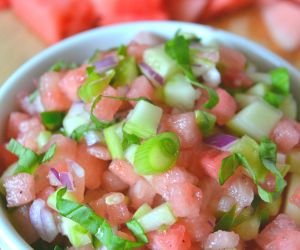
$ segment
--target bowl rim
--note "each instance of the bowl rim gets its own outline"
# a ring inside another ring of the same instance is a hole
[[[268,61],[273,62],[278,66],[285,66],[293,76],[300,81],[300,72],[292,65],[284,59],[280,57],[263,46],[246,38],[233,33],[209,26],[193,23],[174,21],[141,21],[139,22],[131,22],[120,24],[109,25],[109,26],[95,28],[70,37],[43,50],[28,60],[17,69],[0,87],[0,100],[4,99],[6,95],[18,80],[24,75],[30,74],[30,70],[34,65],[38,66],[40,62],[41,62],[51,55],[57,53],[71,44],[75,44],[88,37],[97,34],[99,35],[107,33],[117,29],[121,32],[126,32],[127,29],[131,29],[142,30],[141,27],[145,27],[144,30],[146,31],[152,26],[159,27],[164,26],[172,28],[176,27],[180,27],[180,29],[197,30],[206,31],[210,33],[216,33],[215,37],[222,36],[229,41],[229,43],[241,44],[241,48],[247,47],[248,51],[253,51],[257,54],[258,52],[266,56]],[[5,215],[5,210],[1,204],[0,207],[0,245],[5,249],[32,249],[18,233],[13,227]]]

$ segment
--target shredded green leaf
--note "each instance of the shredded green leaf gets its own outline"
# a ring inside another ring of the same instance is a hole
[[[85,102],[88,103],[92,102],[94,98],[103,92],[103,91],[109,84],[115,75],[115,71],[113,69],[109,70],[102,74],[97,74],[99,73],[95,72],[95,68],[96,67],[92,66],[86,69],[87,78],[83,84],[79,89],[78,94],[81,99]]]
[[[88,60],[88,63],[91,64],[96,61],[99,57],[101,53],[102,52],[98,49],[96,49],[92,55]]]
[[[15,174],[23,172],[31,174],[33,174],[40,164],[44,163],[51,160],[53,157],[55,153],[56,149],[56,144],[52,144],[48,151],[44,153],[40,154],[37,154],[33,151],[25,147],[14,139],[11,139],[7,146],[7,149],[12,153],[18,156],[19,158],[18,162],[17,163],[17,167],[14,173]]]
[[[117,53],[118,55],[123,56],[127,56],[127,46],[125,45],[120,45],[118,48]]]
[[[187,39],[182,35],[181,35],[177,32],[174,38],[166,42],[165,46],[165,50],[168,55],[177,62],[177,63],[181,68],[186,76],[191,82],[194,85],[201,88],[206,90],[209,94],[210,98],[207,103],[206,102],[203,107],[211,109],[212,108],[218,103],[219,99],[217,94],[215,90],[201,83],[199,83],[193,73],[191,66],[189,46],[190,41]]]
[[[78,64],[76,63],[68,63],[62,60],[60,60],[58,61],[50,67],[48,71],[58,72],[70,69],[73,69],[78,67]]]
[[[211,134],[214,128],[216,121],[216,117],[213,115],[207,112],[201,110],[197,110],[193,112],[195,112],[195,115],[196,121],[201,131],[204,136],[207,136]]]
[[[235,222],[236,213],[236,209],[235,206],[233,206],[230,211],[224,214],[219,220],[214,229],[214,231],[222,230],[226,231],[230,231],[232,228]]]
[[[223,159],[220,171],[219,172],[219,182],[222,186],[223,185],[229,177],[233,175],[236,169],[240,166],[244,167],[250,175],[252,178],[258,189],[258,193],[261,199],[266,202],[270,202],[277,198],[278,194],[278,192],[274,193],[266,190],[262,187],[258,180],[258,178],[254,169],[249,163],[247,159],[240,153],[235,153]]]
[[[271,78],[271,82],[272,82],[270,90],[265,94],[264,99],[266,101],[273,106],[277,108],[279,107],[284,100],[287,95],[289,95],[290,87],[289,71],[285,68],[278,68],[270,72]]]
[[[52,131],[58,130],[62,125],[63,121],[64,118],[66,113],[65,112],[55,111],[46,111],[40,113],[42,123],[44,124],[46,128]]]
[[[56,245],[53,250],[63,250],[64,248],[58,245]]]
[[[129,241],[122,238],[115,234],[112,229],[108,222],[103,218],[99,216],[90,208],[79,203],[69,200],[63,198],[63,196],[66,192],[66,188],[58,190],[57,194],[56,205],[58,211],[61,215],[74,221],[78,223],[97,238],[108,250],[128,250],[136,248],[148,243],[148,239],[140,225],[134,220],[127,223],[128,227],[137,239],[139,241],[135,242]]]

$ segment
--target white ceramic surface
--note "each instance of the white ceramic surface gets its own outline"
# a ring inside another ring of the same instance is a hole
[[[38,77],[44,72],[57,60],[62,59],[69,61],[76,61],[80,62],[92,55],[93,51],[98,48],[101,49],[106,49],[117,46],[121,44],[126,44],[138,31],[151,31],[165,37],[172,37],[177,30],[180,29],[186,32],[192,32],[202,38],[204,42],[213,40],[241,50],[253,61],[259,65],[262,69],[266,69],[277,66],[283,66],[289,69],[292,80],[292,92],[298,102],[298,107],[300,102],[300,74],[295,68],[285,61],[262,47],[248,40],[226,32],[209,27],[193,24],[178,22],[138,22],[127,24],[112,26],[91,30],[69,38],[47,49],[31,59],[17,70],[5,83],[0,89],[0,142],[4,137],[6,121],[9,113],[14,110],[16,94],[22,90],[27,89],[33,89],[32,80]],[[31,249],[17,233],[13,228],[7,219],[3,207],[0,205],[0,249],[5,250],[23,250]]]

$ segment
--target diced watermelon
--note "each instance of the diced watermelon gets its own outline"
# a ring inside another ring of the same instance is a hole
[[[130,187],[128,195],[130,200],[130,206],[135,209],[138,209],[142,204],[146,203],[151,206],[152,206],[155,195],[156,194],[154,190],[148,182],[141,178],[141,179],[136,182],[135,184]]]
[[[8,122],[7,127],[7,134],[6,132],[7,139],[13,138],[17,138],[18,135],[20,131],[20,124],[24,121],[29,119],[30,117],[30,116],[24,113],[20,112],[14,112],[10,113]]]
[[[86,172],[83,167],[80,166],[80,165],[73,161],[67,161],[68,169],[68,173],[72,174],[71,175],[71,179],[73,180],[74,190],[72,191],[75,195],[77,199],[79,202],[83,202],[84,198],[85,189],[86,183]]]
[[[200,155],[197,157],[199,157],[199,161],[201,166],[204,170],[207,175],[216,180],[218,180],[218,174],[221,167],[222,161],[222,160],[230,155],[230,153],[228,152],[223,151],[216,149],[212,148],[207,150],[202,151]]]
[[[37,195],[38,194],[51,185],[50,184],[48,177],[49,171],[49,167],[48,165],[42,164],[37,169],[34,174],[35,187],[35,191]]]
[[[215,224],[216,219],[213,216],[202,213],[200,215],[195,217],[185,218],[182,221],[184,225],[185,225],[190,236],[192,242],[203,242],[207,238],[209,234],[213,232]]]
[[[38,148],[37,138],[40,133],[41,132],[45,130],[45,129],[39,118],[35,117],[32,118],[27,120],[22,121],[19,125],[19,132],[17,138],[18,141],[24,146],[34,151],[37,151],[39,147]]]
[[[71,160],[76,161],[77,149],[77,143],[73,140],[60,134],[56,134],[52,136],[50,140],[47,144],[43,149],[43,151],[45,151],[49,149],[52,144],[56,144],[56,149],[55,153],[53,157],[47,164],[48,165],[57,168],[54,166],[60,163],[64,163],[67,159]],[[67,168],[64,169],[67,171]]]
[[[200,16],[202,12],[210,1],[206,0],[198,1],[200,0],[167,0],[166,3],[167,8],[171,18],[176,20],[187,21],[191,22],[192,21],[198,21]]]
[[[127,184],[124,182],[116,175],[110,171],[108,170],[107,170],[103,172],[102,179],[102,183],[101,185],[106,191],[111,192],[117,192],[126,190],[128,188],[128,184]]]
[[[4,178],[3,185],[6,190],[6,194],[7,206],[10,207],[14,207],[24,205],[34,200],[35,198],[35,194],[34,179],[32,175],[25,173],[19,173],[19,174],[12,176],[11,176]]]
[[[133,185],[141,178],[138,174],[134,172],[134,169],[132,165],[128,162],[124,160],[114,160],[110,163],[109,168],[109,170],[117,176],[124,182],[131,186],[132,185]]]
[[[191,242],[190,237],[185,226],[181,224],[177,223],[176,223],[166,230],[164,231],[155,231],[148,234],[148,236],[149,242],[148,247],[153,250],[186,250],[190,249],[191,245]]]
[[[102,175],[105,169],[108,165],[109,164],[105,161],[101,160],[89,154],[87,150],[87,146],[84,144],[80,144],[78,147],[77,159],[76,161],[85,171],[85,184],[88,189],[96,189],[101,185]]]
[[[233,117],[237,110],[237,105],[234,99],[229,93],[224,90],[220,88],[219,87],[216,91],[218,95],[219,99],[219,101],[217,105],[211,109],[211,113],[212,113],[216,116],[217,120],[217,123],[220,125],[224,125]]]
[[[104,197],[100,197],[100,198],[90,201],[89,204],[93,210],[94,210],[96,214],[100,215],[100,216],[105,218],[108,219],[108,215],[106,209],[107,206],[106,205]]]
[[[283,152],[284,153],[288,153],[299,143],[300,139],[300,131],[299,131],[295,122],[291,120],[285,119],[283,119],[279,121],[279,122],[272,131],[270,136],[273,141],[277,144],[279,151]]]
[[[29,207],[28,205],[24,205],[17,208],[12,211],[10,215],[11,219],[11,221],[14,226],[23,238],[30,244],[36,241],[39,237],[35,229],[32,225],[30,221],[29,214]]]
[[[234,233],[235,232],[228,232],[219,230],[209,235],[204,244],[204,249],[210,250],[229,249],[233,249],[237,247],[239,243],[239,235]]]
[[[81,0],[52,1],[46,0],[11,0],[12,7],[19,18],[21,19],[44,40],[48,43],[54,43],[66,37],[84,30],[93,27],[96,22],[95,13],[90,1],[85,1],[83,5]]]
[[[285,229],[284,233],[281,234],[274,239],[276,240],[274,240],[263,248],[265,250],[296,250],[300,249],[300,231],[286,231]]]
[[[102,98],[97,104],[93,112],[96,117],[101,120],[109,121],[113,120],[115,113],[118,111],[122,104],[122,100],[117,100],[115,99],[102,97]],[[103,91],[102,95],[105,96],[118,96],[118,94],[117,90],[110,86],[109,86]],[[86,107],[88,111],[91,109],[91,105],[89,103]]]
[[[298,206],[299,210],[300,208],[300,186],[299,186],[294,193],[290,199],[291,202],[297,206]]]
[[[37,194],[37,198],[38,198],[42,199],[47,202],[48,198],[51,194],[55,192],[55,190],[52,186],[48,186],[45,188]]]
[[[300,43],[300,32],[292,28],[294,24],[300,22],[300,8],[294,2],[286,1],[273,1],[273,4],[267,4],[262,7],[262,16],[269,31],[272,37],[277,44],[283,49],[288,51],[292,51],[298,47]]]
[[[4,170],[18,160],[17,156],[13,154],[6,149],[6,145],[4,144],[0,144],[0,176]]]
[[[9,0],[0,0],[0,10],[4,9],[8,7],[9,7]]]
[[[144,97],[148,99],[153,100],[154,96],[154,89],[150,82],[149,81],[145,76],[138,76],[140,77],[136,78],[130,86],[130,90],[128,91],[127,96],[129,98],[135,98]],[[130,102],[133,106],[137,103],[135,102]]]
[[[137,62],[141,62],[143,58],[143,54],[146,49],[149,48],[149,45],[141,44],[139,44],[135,42],[132,42],[128,45],[127,50],[128,55],[133,56],[136,60]]]
[[[67,111],[70,107],[72,103],[71,102],[68,98],[62,91],[59,85],[60,80],[64,77],[64,73],[54,72],[46,72],[40,79],[40,84],[39,91],[41,98],[42,103],[46,111]]]
[[[108,5],[108,2],[104,0],[93,0],[94,7],[96,11],[100,18],[100,24],[104,25],[121,22],[124,22],[140,20],[167,19],[167,16],[163,9],[163,0],[150,0],[145,2],[141,2],[133,0],[110,0]],[[105,8],[102,7],[105,6]]]
[[[77,93],[79,88],[83,83],[85,81],[86,75],[86,65],[84,65],[80,67],[75,69],[69,70],[59,82],[58,84],[62,91],[71,101],[75,102],[80,100],[78,95]]]
[[[181,148],[184,149],[190,148],[196,146],[201,142],[202,136],[198,127],[196,123],[195,116],[193,112],[189,112],[191,113],[186,113],[171,115],[167,115],[163,116],[162,120],[162,124],[163,130],[173,132],[177,134],[179,138]]]
[[[152,32],[142,31],[138,33],[132,39],[130,44],[133,43],[143,45],[147,45],[153,47],[151,46],[156,46],[165,42],[165,39],[162,37]]]
[[[97,158],[103,160],[107,161],[112,159],[111,155],[109,151],[106,146],[100,145],[94,145],[89,147],[88,148],[88,153]]]
[[[288,216],[284,214],[279,214],[275,219],[264,228],[258,236],[256,240],[256,241],[260,247],[264,248],[266,246],[279,236],[285,236],[288,231],[297,231],[297,226],[293,220]]]
[[[228,47],[222,46],[220,46],[220,60],[219,64],[221,69],[222,75],[222,81],[224,84],[226,86],[234,88],[246,87],[250,87],[252,85],[252,81],[250,79],[244,71],[246,66],[246,58],[243,54],[238,51]]]

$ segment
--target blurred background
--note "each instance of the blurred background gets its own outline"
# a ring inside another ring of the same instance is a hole
[[[23,0],[0,0],[0,84],[4,82],[21,64],[40,51],[64,38],[87,29],[117,23],[141,20],[178,20],[205,24],[224,29],[251,39],[263,45],[286,59],[300,69],[300,0],[143,0]]]

